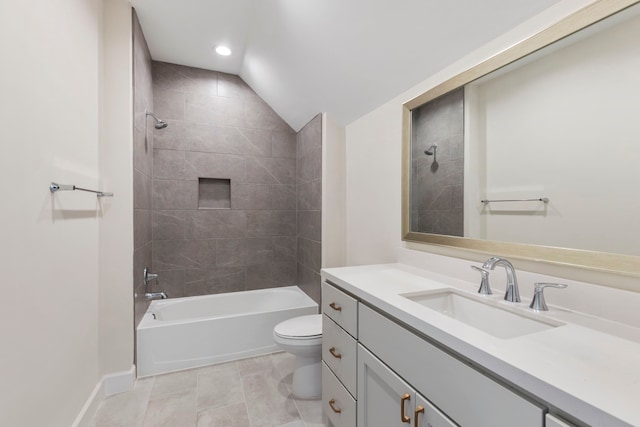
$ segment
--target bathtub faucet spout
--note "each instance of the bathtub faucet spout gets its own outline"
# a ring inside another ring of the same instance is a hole
[[[151,292],[145,293],[145,297],[149,300],[163,299],[167,299],[168,298],[167,294],[163,291],[159,292]]]

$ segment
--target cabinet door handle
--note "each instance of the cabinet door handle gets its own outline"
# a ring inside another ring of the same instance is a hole
[[[410,417],[405,415],[405,401],[409,401],[410,400],[410,396],[407,392],[405,394],[401,396],[401,421],[404,423],[410,423]]]
[[[342,309],[342,307],[338,305],[334,302],[333,302],[329,304],[330,307],[336,311],[341,311]]]
[[[419,427],[418,424],[418,416],[420,413],[424,413],[425,411],[424,407],[420,405],[418,405],[415,411],[414,416],[414,427]]]
[[[339,353],[336,353],[336,351],[335,347],[331,347],[329,350],[329,351],[333,357],[338,358],[336,359],[341,359],[342,357],[343,356]]]
[[[335,413],[339,414],[343,411],[340,409],[335,407],[334,405],[335,403],[335,399],[332,399],[328,401],[329,405],[333,411]]]

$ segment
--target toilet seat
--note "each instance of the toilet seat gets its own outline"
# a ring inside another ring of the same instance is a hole
[[[318,314],[313,315],[309,315],[293,318],[282,322],[275,326],[274,331],[274,335],[284,339],[303,340],[309,340],[321,338],[322,334],[322,315]]]

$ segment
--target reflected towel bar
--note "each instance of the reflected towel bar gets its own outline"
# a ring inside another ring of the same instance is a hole
[[[49,187],[51,193],[59,191],[73,191],[77,190],[82,191],[94,193],[99,197],[112,197],[114,193],[110,193],[99,191],[87,189],[75,186],[76,185],[66,185],[54,183],[52,182]]]
[[[511,199],[489,200],[481,200],[481,203],[486,204],[497,202],[524,202],[535,201],[542,202],[546,204],[549,202],[549,198],[543,197],[545,198],[524,199]]]

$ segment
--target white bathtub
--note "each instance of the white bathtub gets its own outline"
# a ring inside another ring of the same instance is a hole
[[[272,332],[275,325],[286,319],[318,312],[318,305],[296,286],[278,288],[181,298],[153,301],[137,328],[137,375],[140,377],[244,358],[278,351],[272,337]]]

